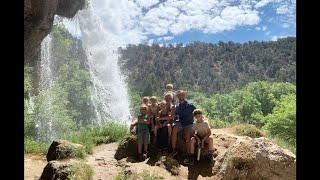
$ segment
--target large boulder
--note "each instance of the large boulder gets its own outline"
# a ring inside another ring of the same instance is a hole
[[[77,157],[81,157],[80,158],[85,156],[85,150],[83,145],[79,144],[71,143],[67,141],[63,140],[55,140],[57,141],[53,141],[48,150],[48,152],[46,157],[48,162],[54,160],[68,159]]]
[[[136,156],[137,152],[137,137],[134,135],[130,135],[119,143],[118,147],[114,156],[116,160],[119,160],[128,157]]]
[[[223,180],[235,179],[242,180],[240,179],[251,180],[261,179],[276,180],[291,180],[296,178],[296,164],[295,155],[281,148],[273,143],[269,140],[263,137],[257,138],[241,137],[234,143],[230,146],[224,155],[223,160],[220,171],[218,174]]]
[[[72,179],[75,177],[78,179],[92,179],[92,176],[93,172],[90,166],[81,161],[73,159],[69,159],[71,160],[56,161],[52,161],[48,162],[48,163],[44,169],[40,178],[40,180],[53,180],[60,179],[58,180]]]

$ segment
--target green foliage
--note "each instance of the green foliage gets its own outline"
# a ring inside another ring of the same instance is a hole
[[[139,108],[142,102],[142,97],[143,97],[140,93],[133,91],[129,91],[130,108],[131,112],[134,115],[132,116],[137,116],[139,112]]]
[[[127,135],[129,134],[128,127],[124,125],[119,124],[110,122],[102,126],[97,125],[88,127],[82,128],[78,131],[73,132],[64,137],[66,139],[71,141],[71,142],[85,145],[85,148],[86,152],[91,154],[93,151],[93,147],[98,144],[105,143],[109,143],[121,140],[123,138]]]
[[[141,178],[142,176],[143,180],[158,180],[165,179],[161,176],[157,176],[159,175],[152,174],[147,170],[143,170],[142,174],[141,172]]]
[[[55,133],[58,137],[62,136],[66,133],[76,129],[76,123],[72,119],[69,114],[67,107],[69,102],[67,99],[67,93],[62,90],[60,86],[54,86],[49,89],[44,91],[40,91],[39,95],[35,97],[34,117],[34,121],[37,122],[38,126],[45,127],[37,129],[38,136],[41,141],[45,141],[49,142],[50,138],[50,134],[47,132],[50,130]]]
[[[295,146],[296,142],[296,95],[294,94],[290,94],[280,98],[282,99],[278,102],[273,110],[273,113],[265,117],[265,124],[264,129],[272,136],[274,136],[282,139],[288,142],[290,145]]]
[[[29,94],[32,90],[32,76],[33,68],[28,66],[25,66],[24,69],[24,94],[25,98],[27,96],[29,96]]]
[[[71,172],[69,176],[67,177],[71,180],[87,180],[92,179],[93,174],[93,170],[92,167],[87,164],[83,161],[81,161],[76,164],[77,165],[72,166]]]
[[[272,139],[270,140],[272,141],[276,144],[283,148],[287,149],[291,152],[295,154],[296,154],[296,144],[291,144],[282,138],[280,138],[276,136],[272,136],[268,138]]]
[[[30,138],[26,137],[25,136],[24,143],[24,153],[36,153],[46,155],[49,147],[50,145],[51,144],[47,143],[36,141]]]
[[[255,126],[251,124],[239,124],[232,127],[232,128],[234,132],[238,135],[244,136],[248,136],[254,138],[263,137],[264,135],[262,131]]]
[[[137,179],[150,180],[158,180],[165,179],[161,176],[159,176],[154,174],[147,170],[143,170],[143,172],[138,174],[139,173],[131,172],[133,171],[128,171],[124,168],[122,168],[122,169],[117,175],[115,179],[118,180],[133,180]]]
[[[250,82],[260,81],[261,80],[273,82],[288,82],[295,83],[296,75],[296,37],[288,37],[277,41],[263,42],[255,41],[241,44],[230,42],[226,43],[222,42],[215,44],[199,42],[194,42],[189,44],[184,47],[180,43],[175,47],[171,45],[161,47],[156,44],[149,46],[145,44],[133,45],[119,49],[121,56],[119,61],[123,72],[127,72],[129,88],[138,92],[144,92],[146,87],[151,86],[153,93],[162,91],[164,85],[169,82],[174,84],[176,89],[183,89],[203,92],[207,94],[229,92],[237,88],[243,87]],[[263,113],[272,109],[270,106],[266,106]]]

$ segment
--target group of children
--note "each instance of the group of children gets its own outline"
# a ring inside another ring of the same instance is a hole
[[[173,84],[168,84],[165,86],[164,99],[159,102],[156,96],[146,97],[143,98],[142,103],[140,107],[140,113],[137,118],[131,123],[130,130],[136,127],[137,140],[138,148],[138,159],[141,160],[147,158],[148,150],[148,145],[150,142],[150,135],[153,135],[153,143],[156,143],[158,138],[158,131],[162,128],[167,128],[167,144],[170,146],[173,122],[176,116],[175,107],[178,103],[176,100],[179,93],[184,91],[173,92]],[[191,154],[189,154],[189,164],[193,165],[194,159],[195,145],[199,145],[204,146],[205,144],[209,145],[209,160],[213,161],[214,159],[212,155],[213,151],[213,141],[209,124],[205,119],[200,109],[196,109],[193,111],[193,115],[197,122],[192,125],[191,142],[190,146]],[[166,148],[164,152],[168,152]]]

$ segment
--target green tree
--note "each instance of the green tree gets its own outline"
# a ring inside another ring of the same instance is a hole
[[[294,94],[290,94],[281,98],[281,99],[276,105],[272,113],[265,117],[265,124],[264,129],[268,131],[272,136],[279,137],[283,139],[291,144],[295,146],[296,140],[296,95]]]

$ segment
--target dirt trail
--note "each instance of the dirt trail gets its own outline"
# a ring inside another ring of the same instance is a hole
[[[108,180],[115,179],[119,172],[124,169],[132,172],[141,173],[145,170],[147,170],[152,174],[156,175],[161,176],[165,179],[215,179],[214,177],[215,171],[217,171],[219,167],[220,156],[225,152],[231,143],[239,136],[233,135],[230,129],[211,129],[214,137],[214,146],[217,150],[218,154],[217,161],[213,168],[207,168],[203,166],[199,165],[195,166],[191,169],[186,166],[180,165],[180,172],[179,176],[173,176],[166,170],[162,167],[157,166],[153,163],[149,163],[148,159],[142,162],[133,162],[126,158],[119,161],[115,160],[114,157],[118,144],[119,143],[115,143],[105,144],[95,147],[93,154],[87,157],[87,163],[93,168],[94,172],[93,179],[96,180]],[[25,155],[25,179],[30,180],[39,179],[44,168],[47,163],[45,157],[46,156],[32,155]]]
[[[24,159],[24,179],[27,180],[37,180],[39,179],[41,175],[43,170],[47,163],[46,158],[44,155],[30,154],[25,154]]]

